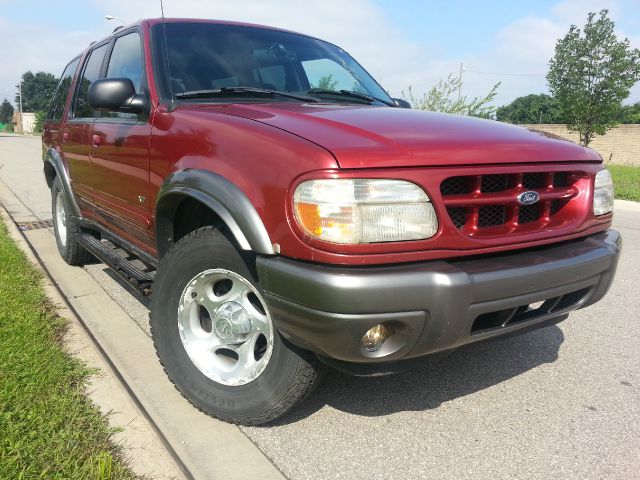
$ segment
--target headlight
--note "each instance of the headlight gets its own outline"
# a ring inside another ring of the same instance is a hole
[[[303,182],[297,188],[294,195],[294,208],[296,220],[308,235],[328,242],[350,244],[401,241],[431,238],[438,231],[438,222],[435,212],[428,196],[421,188],[412,183],[399,180],[377,179],[323,179]]]
[[[596,175],[595,180],[593,202],[593,210],[595,215],[601,215],[606,214],[612,211],[614,207],[614,190],[612,178],[610,172],[606,169],[602,169]]]

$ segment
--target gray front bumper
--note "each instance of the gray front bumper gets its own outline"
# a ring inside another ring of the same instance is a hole
[[[258,257],[258,275],[272,316],[280,332],[294,344],[335,360],[360,363],[391,362],[451,349],[471,342],[548,324],[559,320],[570,311],[595,303],[606,294],[614,277],[621,245],[621,237],[617,231],[611,230],[584,238],[529,250],[469,259],[370,267],[339,267],[306,263],[279,257]],[[361,338],[370,327],[385,322],[395,332],[377,352],[368,352],[361,347]],[[541,301],[545,302],[538,310],[531,310],[526,306]]]

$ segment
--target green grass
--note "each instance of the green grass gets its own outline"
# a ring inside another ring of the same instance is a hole
[[[98,409],[84,394],[84,385],[92,371],[78,359],[74,359],[60,347],[66,323],[56,315],[42,288],[40,275],[8,236],[6,226],[0,220],[0,479],[123,479],[134,478],[110,438],[114,432]]]
[[[606,167],[610,170],[613,177],[616,198],[635,201],[640,201],[640,167],[617,165],[609,165]]]

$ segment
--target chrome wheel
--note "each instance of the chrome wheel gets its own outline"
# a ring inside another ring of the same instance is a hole
[[[200,273],[189,282],[181,295],[178,310],[178,327],[182,343],[190,359],[200,372],[216,382],[231,386],[245,385],[259,377],[268,364],[272,353],[274,332],[272,321],[263,299],[255,287],[248,281],[234,272],[222,269],[211,269]]]
[[[58,234],[60,244],[65,248],[67,240],[67,236],[66,215],[64,205],[64,199],[63,195],[61,191],[59,191],[56,196],[55,205],[55,223]]]

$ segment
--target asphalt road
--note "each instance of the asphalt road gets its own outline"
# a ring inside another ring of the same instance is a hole
[[[614,223],[623,236],[624,248],[615,283],[609,295],[599,304],[574,313],[563,323],[513,338],[468,346],[441,360],[426,360],[412,371],[392,377],[362,380],[331,371],[313,397],[276,426],[242,429],[287,477],[295,480],[334,478],[356,479],[421,478],[622,479],[640,478],[640,287],[640,206],[621,203],[617,208]],[[0,180],[21,199],[38,218],[50,219],[50,198],[41,170],[40,150],[38,138],[0,136]],[[146,329],[148,320],[145,300],[128,292],[103,264],[86,266],[87,270],[139,325]]]

